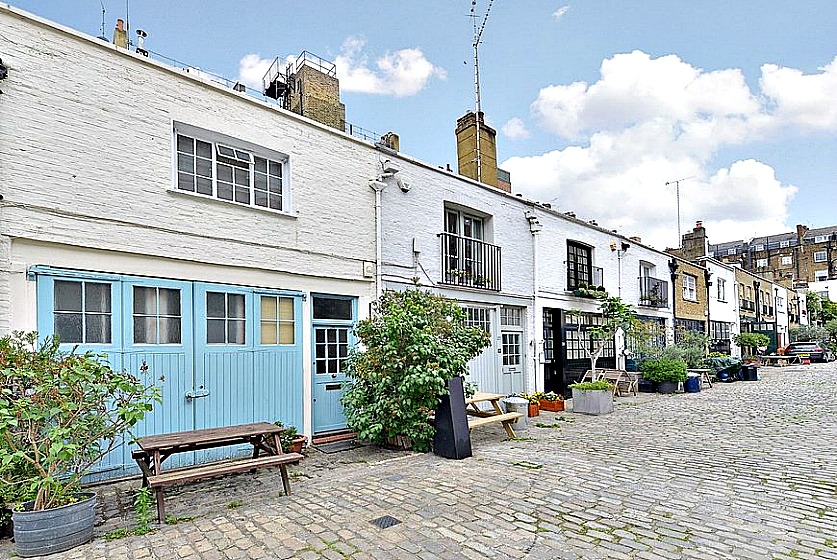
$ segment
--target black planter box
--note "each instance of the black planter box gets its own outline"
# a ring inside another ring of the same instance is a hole
[[[638,391],[645,393],[653,393],[657,392],[657,383],[643,379],[638,379]]]
[[[463,459],[472,456],[470,436],[465,408],[463,377],[455,377],[448,381],[449,395],[443,396],[440,404],[435,412],[435,426],[436,430],[433,446],[435,454],[446,458]]]

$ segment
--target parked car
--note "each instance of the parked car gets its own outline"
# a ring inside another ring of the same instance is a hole
[[[808,358],[812,361],[817,361],[822,362],[833,361],[835,358],[834,354],[823,344],[818,342],[795,342],[788,345],[785,349],[785,354],[798,356],[801,358]]]

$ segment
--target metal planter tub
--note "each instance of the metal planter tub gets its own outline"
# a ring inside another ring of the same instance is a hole
[[[600,415],[612,413],[614,409],[613,402],[613,395],[610,389],[598,390],[587,390],[572,388],[573,412],[594,415]]]
[[[20,557],[29,557],[46,555],[68,550],[92,540],[95,516],[96,497],[94,493],[80,493],[76,495],[79,501],[62,507],[38,511],[31,511],[34,502],[24,503],[24,511],[13,511],[13,518],[16,552]]]

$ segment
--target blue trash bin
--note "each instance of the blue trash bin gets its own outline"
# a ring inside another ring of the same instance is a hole
[[[686,379],[684,386],[684,391],[687,393],[695,393],[700,392],[701,388],[701,380],[699,375],[689,375]]]

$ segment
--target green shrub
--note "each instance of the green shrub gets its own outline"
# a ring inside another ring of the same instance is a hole
[[[383,445],[389,439],[403,436],[412,440],[414,450],[429,451],[434,434],[434,427],[428,420],[428,413],[437,407],[442,395],[446,394],[448,379],[466,374],[468,362],[490,344],[490,337],[484,330],[465,325],[465,312],[455,301],[419,288],[403,291],[386,291],[375,304],[375,312],[371,317],[359,322],[355,331],[363,349],[352,352],[346,363],[345,373],[349,379],[341,399],[349,426],[362,438]]]
[[[760,333],[742,333],[734,336],[734,343],[741,347],[751,348],[768,347],[770,340],[767,335]]]
[[[675,359],[662,358],[647,360],[643,363],[641,369],[644,379],[654,382],[682,382],[686,380],[686,364],[683,360]]]
[[[599,381],[570,384],[568,388],[588,391],[591,390],[613,390],[613,385],[606,381],[602,380]]]

